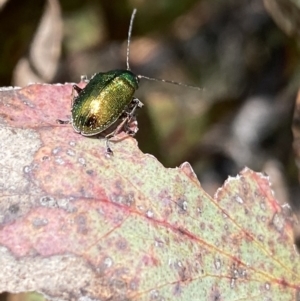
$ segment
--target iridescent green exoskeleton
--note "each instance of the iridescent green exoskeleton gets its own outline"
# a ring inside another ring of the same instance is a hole
[[[113,154],[108,144],[108,139],[114,136],[123,130],[131,135],[136,134],[126,127],[135,116],[136,108],[140,108],[144,105],[138,99],[133,97],[135,92],[138,88],[139,78],[129,70],[113,70],[108,72],[95,74],[88,83],[85,88],[82,89],[76,85],[73,85],[73,89],[79,94],[73,100],[71,111],[71,120],[66,123],[71,122],[74,130],[84,136],[91,136],[99,134],[107,129],[119,119],[123,119],[119,126],[111,133],[105,136],[106,140],[106,153]],[[66,122],[58,120],[62,123]]]
[[[113,70],[105,73],[98,73],[92,78],[84,89],[79,90],[76,85],[76,89],[79,93],[74,99],[71,111],[72,113],[72,124],[75,131],[85,136],[91,136],[100,133],[116,122],[122,113],[128,109],[133,100],[133,96],[138,87],[138,78],[131,71],[117,70]]]
[[[83,89],[73,84],[73,89],[79,94],[73,98],[71,111],[72,115],[71,120],[67,121],[57,120],[61,123],[71,123],[75,131],[84,136],[91,136],[99,134],[106,130],[120,119],[121,121],[117,128],[109,134],[105,136],[106,142],[106,153],[111,154],[113,153],[109,146],[109,139],[123,131],[131,135],[135,134],[136,130],[131,130],[129,124],[135,120],[136,110],[144,105],[133,95],[138,88],[140,78],[158,81],[199,89],[201,88],[189,86],[178,82],[153,78],[142,75],[136,75],[130,71],[129,62],[129,48],[133,22],[136,12],[135,8],[132,14],[128,33],[127,54],[127,70],[114,70],[102,73],[98,73],[94,75]]]

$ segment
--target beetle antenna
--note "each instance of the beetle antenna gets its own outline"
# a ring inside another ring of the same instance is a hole
[[[127,66],[127,70],[130,70],[129,61],[130,47],[130,43],[132,31],[134,19],[137,11],[137,9],[134,9],[131,16],[129,28],[128,33],[127,47],[126,62]]]
[[[154,78],[142,75],[137,75],[137,77],[141,79],[142,78],[149,80],[155,81],[162,82],[170,84],[172,84],[189,88],[195,89],[200,91],[204,91],[204,88],[202,88],[195,86],[188,85],[183,83],[170,80],[167,80],[158,78]]]
[[[157,78],[154,78],[142,75],[138,75],[137,77],[141,79],[142,78],[149,80],[167,83],[185,87],[195,89],[201,91],[205,90],[204,89],[199,87],[193,86],[178,82],[170,80],[161,79]],[[133,24],[137,10],[138,9],[134,9],[131,16],[129,28],[128,33],[127,47],[126,60],[127,70],[130,70],[129,62],[130,48],[130,44],[132,32]]]

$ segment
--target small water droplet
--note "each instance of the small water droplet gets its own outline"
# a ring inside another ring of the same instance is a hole
[[[260,207],[264,212],[266,210],[266,206],[264,201],[261,201],[260,203]]]
[[[284,227],[284,218],[280,215],[277,213],[275,213],[273,217],[272,222],[275,228],[278,232],[282,232],[282,231]]]
[[[112,266],[113,262],[113,261],[110,257],[106,257],[108,258],[105,258],[104,263],[106,266],[106,267],[110,268]]]
[[[239,271],[241,277],[244,278],[247,276],[247,270],[245,269],[241,269],[240,272]]]
[[[25,174],[26,173],[29,173],[31,170],[30,166],[24,166],[23,170]]]
[[[57,207],[57,203],[55,199],[49,196],[44,196],[42,197],[41,197],[39,201],[41,202],[39,203],[43,206],[50,207]]]
[[[55,158],[55,162],[60,165],[62,165],[66,162],[59,156]]]
[[[75,204],[70,203],[75,199],[71,197],[67,198],[62,198],[57,200],[56,202],[56,206],[65,210],[68,212],[76,212],[77,209],[76,208],[74,205]]]
[[[265,286],[266,290],[270,290],[270,284],[268,282],[264,284],[266,285]]]
[[[232,290],[235,286],[235,283],[236,281],[233,277],[230,282],[230,287]]]
[[[188,204],[186,200],[180,199],[177,201],[177,205],[179,206],[180,210],[185,211],[187,210],[187,206]]]
[[[264,224],[266,222],[266,218],[267,217],[263,216],[262,215],[261,220]]]
[[[27,101],[23,101],[23,102],[25,105],[30,107],[33,108],[34,106],[31,102]]]
[[[76,145],[75,141],[71,141],[70,140],[69,145],[73,147],[76,146]]]
[[[78,157],[78,162],[82,165],[83,165],[84,167],[86,162],[84,158],[80,157],[79,159]]]
[[[164,245],[163,241],[156,239],[155,240],[155,246],[158,247],[162,248]]]
[[[221,266],[221,262],[220,258],[215,258],[214,263],[216,270],[220,270]]]
[[[153,218],[154,215],[153,211],[149,210],[146,211],[146,216],[149,218]]]
[[[154,300],[158,298],[159,296],[159,292],[157,290],[153,290],[151,291],[150,292],[150,296],[151,300]]]
[[[32,225],[36,228],[40,228],[48,224],[48,219],[44,218],[36,218],[32,221]]]
[[[74,151],[70,149],[67,150],[67,155],[71,156],[75,156],[75,151]]]
[[[244,203],[243,199],[239,196],[235,196],[235,198],[234,198],[237,203],[242,204]]]
[[[179,259],[177,262],[177,266],[180,267],[182,267],[183,266],[181,261]]]
[[[258,234],[258,239],[259,241],[263,242],[264,238],[264,236],[260,234],[259,236]]]
[[[238,277],[238,270],[236,269],[235,268],[232,272],[233,275],[232,275],[234,279],[237,279]]]
[[[55,156],[61,149],[60,147],[59,147],[57,147],[53,149],[52,152]]]
[[[202,214],[203,210],[202,212],[202,208],[198,207],[197,209],[197,213]]]

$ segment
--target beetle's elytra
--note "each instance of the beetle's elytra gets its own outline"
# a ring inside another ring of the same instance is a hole
[[[138,78],[131,71],[123,70],[114,70],[104,73],[97,73],[89,82],[86,87],[79,92],[77,97],[74,98],[72,109],[72,124],[75,131],[85,136],[90,136],[98,134],[105,130],[117,121],[122,113],[126,110],[132,101],[135,91],[138,87]]]
[[[129,62],[129,48],[133,22],[136,12],[135,8],[132,14],[128,33],[127,48],[127,70],[114,70],[102,73],[98,73],[94,75],[83,89],[74,84],[73,88],[77,93],[72,102],[71,115],[71,120],[67,121],[57,120],[61,123],[71,123],[75,131],[84,136],[91,136],[99,134],[107,129],[120,119],[123,119],[116,129],[105,137],[106,141],[106,153],[111,154],[113,153],[109,146],[109,139],[113,137],[123,131],[132,135],[136,134],[129,129],[129,125],[135,117],[136,108],[140,108],[144,105],[136,98],[134,98],[134,94],[139,85],[139,79],[142,78],[174,84],[201,90],[200,88],[168,80],[152,78],[142,75],[136,75],[130,71]]]

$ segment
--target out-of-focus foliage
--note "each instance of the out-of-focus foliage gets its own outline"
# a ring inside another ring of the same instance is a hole
[[[267,10],[272,16],[277,25],[288,35],[293,36],[298,40],[300,36],[300,0],[264,0],[264,3]]]
[[[296,199],[297,195],[294,186],[297,180],[293,159],[290,126],[294,100],[298,86],[299,68],[298,58],[299,53],[297,36],[289,37],[279,29],[266,10],[261,0],[208,1],[204,0],[175,1],[171,0],[159,1],[112,1],[108,0],[96,1],[29,1],[7,0],[0,9],[0,32],[3,42],[0,65],[0,85],[21,84],[32,81],[59,82],[71,81],[78,82],[81,75],[90,76],[96,72],[126,67],[126,39],[131,12],[135,6],[138,10],[132,35],[130,62],[132,70],[138,74],[174,80],[199,86],[205,89],[202,93],[181,87],[142,80],[137,95],[145,104],[138,117],[140,131],[137,136],[141,150],[155,155],[165,166],[174,166],[186,161],[191,162],[204,187],[212,194],[227,176],[235,174],[245,165],[257,170],[264,170],[279,181],[278,187],[282,187],[277,193],[282,195],[282,202],[287,201],[289,193]],[[34,47],[40,20],[45,17],[47,5],[58,6],[51,19],[48,42],[39,47],[44,58],[45,66],[38,67],[38,48]],[[24,57],[34,76],[19,71],[16,67]],[[56,73],[45,75],[44,70],[51,57]],[[55,50],[50,57],[46,50],[51,48]],[[289,18],[288,9],[282,16]],[[53,32],[61,38],[53,39]],[[53,116],[54,120],[65,116]],[[64,25],[55,27],[60,21]],[[61,46],[62,54],[58,60]]]
[[[5,1],[0,8],[1,19],[0,34],[4,42],[4,49],[0,61],[0,81],[2,85],[10,81],[18,85],[25,85],[30,81],[51,81],[54,77],[56,73],[61,51],[62,31],[62,21],[60,13],[60,5],[57,0],[41,1],[23,1],[22,5],[14,0],[9,1]]]

